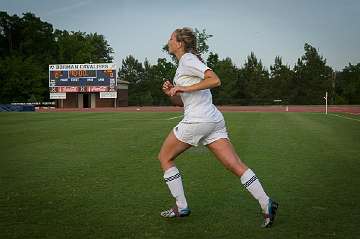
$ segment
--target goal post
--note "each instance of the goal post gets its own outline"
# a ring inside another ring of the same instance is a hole
[[[327,116],[328,112],[328,92],[326,91],[325,97],[323,97],[325,100],[325,113]]]

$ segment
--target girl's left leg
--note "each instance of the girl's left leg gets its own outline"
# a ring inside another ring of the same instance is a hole
[[[224,138],[221,138],[206,146],[213,152],[216,157],[223,165],[237,176],[240,177],[241,182],[251,194],[254,198],[258,200],[264,214],[268,217],[264,222],[263,226],[268,228],[272,224],[274,219],[277,207],[277,203],[271,201],[271,200],[265,192],[259,180],[252,170],[247,167],[240,159],[229,140]]]

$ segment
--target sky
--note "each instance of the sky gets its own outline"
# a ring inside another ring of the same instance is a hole
[[[214,36],[208,40],[209,51],[217,53],[221,59],[230,57],[236,66],[242,67],[252,51],[267,69],[273,64],[276,56],[282,57],[283,62],[292,68],[300,57],[304,54],[304,44],[308,43],[317,49],[322,56],[327,60],[327,64],[336,70],[341,70],[350,63],[355,64],[360,63],[360,0],[222,0],[146,0],[36,0],[0,0],[0,11],[5,11],[10,15],[16,14],[20,16],[25,12],[32,12],[42,20],[52,24],[55,29],[71,31],[80,31],[88,33],[97,33],[103,35],[114,51],[114,61],[119,68],[123,59],[130,54],[143,63],[146,57],[152,64],[156,64],[158,58],[169,58],[162,48],[167,42],[172,32],[177,28],[187,27],[196,28],[200,30],[205,29],[207,33]]]

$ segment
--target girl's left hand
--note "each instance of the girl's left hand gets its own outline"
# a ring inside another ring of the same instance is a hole
[[[183,86],[174,86],[174,87],[170,89],[170,95],[173,96],[174,96],[178,93],[187,92],[189,91],[187,87]]]

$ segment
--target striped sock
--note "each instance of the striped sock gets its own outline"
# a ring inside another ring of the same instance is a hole
[[[164,176],[165,181],[169,188],[172,195],[176,200],[176,204],[179,209],[183,209],[188,207],[184,192],[182,181],[182,179],[179,170],[175,167],[177,166],[174,166],[165,171]]]
[[[247,169],[244,174],[240,177],[241,182],[256,200],[257,199],[263,211],[266,212],[266,210],[268,203],[269,198],[267,195],[264,191],[262,186],[259,180],[251,169]]]

